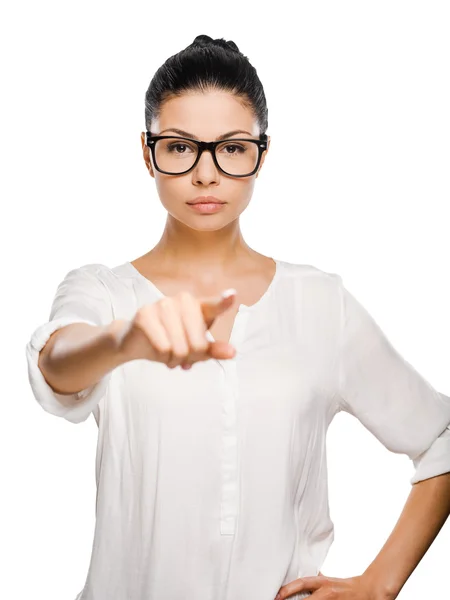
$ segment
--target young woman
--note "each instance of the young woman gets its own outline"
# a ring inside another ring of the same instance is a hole
[[[145,97],[145,131],[141,135],[145,163],[168,215],[160,241],[143,256],[114,267],[92,263],[69,271],[57,290],[48,322],[37,328],[27,346],[30,384],[44,410],[78,424],[93,413],[99,429],[96,468],[97,498],[95,531],[89,573],[77,600],[273,600],[279,590],[281,598],[334,598],[344,600],[394,598],[437,533],[438,517],[433,528],[407,521],[416,527],[415,555],[405,551],[405,533],[395,536],[363,574],[345,579],[326,577],[319,572],[334,537],[327,492],[326,429],[341,409],[355,415],[390,451],[408,454],[416,466],[412,484],[448,472],[450,465],[450,399],[437,391],[398,354],[368,312],[345,287],[340,276],[310,265],[290,263],[260,254],[244,242],[238,219],[249,203],[270,144],[265,95],[256,71],[234,43],[199,35],[190,46],[168,59],[155,73]],[[443,515],[441,497],[435,489],[433,509]]]

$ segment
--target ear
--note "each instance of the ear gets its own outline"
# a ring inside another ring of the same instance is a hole
[[[150,152],[150,148],[146,145],[145,140],[145,132],[141,132],[141,142],[143,153],[144,161],[149,172],[152,177],[154,177],[154,172],[153,167],[151,161]]]

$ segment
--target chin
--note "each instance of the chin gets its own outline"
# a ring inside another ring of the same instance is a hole
[[[216,213],[211,215],[193,214],[186,218],[186,215],[181,216],[173,213],[169,213],[172,218],[184,226],[197,231],[217,231],[229,225],[237,217],[230,218],[229,214],[226,219],[223,214]]]

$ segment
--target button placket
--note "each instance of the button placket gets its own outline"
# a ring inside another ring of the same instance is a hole
[[[237,429],[237,396],[231,376],[231,372],[235,367],[235,359],[230,359],[229,362],[234,364],[221,364],[224,386],[224,390],[222,404],[222,453],[221,476],[220,522],[220,533],[226,535],[234,534],[236,525],[237,511],[238,483]]]
[[[220,535],[235,535],[239,505],[239,466],[238,413],[238,398],[237,355],[231,359],[217,360],[222,370],[223,391],[222,400],[222,451],[221,474],[220,515]],[[242,339],[249,314],[243,311],[238,312],[230,338],[230,344],[234,345],[239,354],[239,343]]]

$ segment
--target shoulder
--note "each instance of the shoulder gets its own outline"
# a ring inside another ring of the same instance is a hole
[[[106,297],[111,299],[115,297],[120,297],[129,293],[130,284],[126,276],[126,271],[122,272],[121,265],[117,267],[111,267],[103,263],[87,263],[73,268],[67,272],[60,284],[60,288],[63,292],[67,290],[83,290],[84,292]]]
[[[138,307],[148,300],[145,286],[141,287],[137,272],[131,267],[129,262],[124,262],[116,266],[111,267],[103,263],[90,263],[82,265],[73,270],[71,275],[79,285],[75,286],[93,296],[107,301],[111,307],[113,318],[131,319]]]
[[[67,275],[70,275],[93,280],[96,280],[106,285],[119,282],[125,277],[126,271],[122,268],[126,265],[122,264],[114,267],[111,267],[103,263],[88,263],[71,269]]]
[[[311,264],[299,263],[284,261],[278,261],[281,266],[283,274],[283,279],[303,285],[305,285],[316,288],[333,288],[338,289],[342,284],[342,279],[341,275],[335,272],[326,270]]]
[[[90,263],[86,264],[82,264],[81,266],[74,267],[70,272],[75,272],[81,274],[93,275],[94,276],[100,274],[98,273],[106,272],[110,270],[108,266],[104,264],[100,263]]]
[[[314,265],[284,261],[280,261],[281,267],[280,283],[277,296],[279,302],[294,307],[296,312],[301,307],[301,313],[309,315],[311,319],[318,315],[322,319],[339,317],[341,310],[341,290],[342,278],[338,273],[326,270]]]

